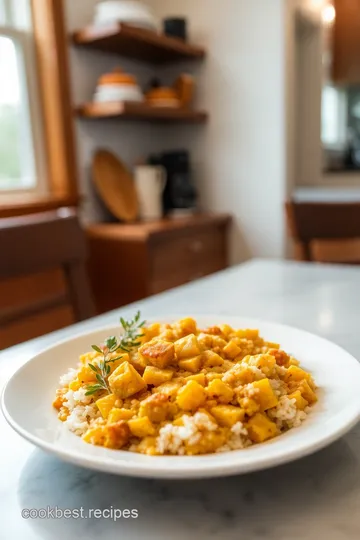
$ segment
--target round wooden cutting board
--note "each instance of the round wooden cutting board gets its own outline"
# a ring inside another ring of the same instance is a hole
[[[112,153],[106,150],[102,149],[96,152],[93,159],[93,180],[97,190],[105,205],[112,214],[121,221],[130,222],[136,220],[138,213],[138,200],[135,185],[131,174],[122,162]]]

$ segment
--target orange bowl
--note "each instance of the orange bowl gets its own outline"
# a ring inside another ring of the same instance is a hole
[[[120,69],[117,69],[112,72],[104,74],[99,78],[98,82],[98,86],[107,85],[114,85],[119,84],[136,86],[137,82],[136,78],[132,75],[127,73],[122,72]]]
[[[157,87],[159,88],[154,88],[148,91],[146,95],[147,100],[151,101],[162,100],[178,100],[179,98],[177,92],[173,89],[169,87]]]

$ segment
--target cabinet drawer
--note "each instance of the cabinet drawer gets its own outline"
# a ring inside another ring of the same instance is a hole
[[[159,239],[157,243],[150,248],[151,268],[151,280],[150,289],[152,294],[183,284],[220,270],[226,268],[226,246],[225,229],[222,227],[213,227],[205,229],[207,231],[190,231],[185,234],[171,238],[169,236],[163,239]]]

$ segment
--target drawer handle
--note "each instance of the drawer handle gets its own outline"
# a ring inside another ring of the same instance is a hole
[[[202,251],[203,251],[204,246],[203,242],[199,240],[194,240],[196,241],[191,242],[190,246],[190,250],[194,253],[199,253]]]

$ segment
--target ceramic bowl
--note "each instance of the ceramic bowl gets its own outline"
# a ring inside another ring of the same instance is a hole
[[[148,28],[155,30],[159,30],[159,23],[149,7],[142,3],[134,0],[106,0],[98,4],[95,9],[95,22],[99,24],[118,21],[136,26]]]

